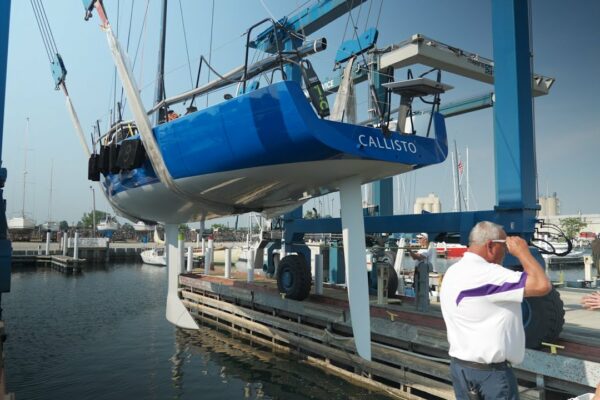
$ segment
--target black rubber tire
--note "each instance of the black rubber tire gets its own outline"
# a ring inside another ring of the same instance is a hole
[[[301,255],[289,255],[280,260],[277,272],[277,285],[280,293],[284,293],[286,298],[301,301],[307,298],[310,293],[312,281],[311,277],[311,273],[305,258]]]
[[[395,261],[396,253],[388,250],[389,251],[385,251],[384,255],[380,260],[380,261],[385,262],[391,265],[392,267],[395,263]]]
[[[564,316],[565,312],[563,303],[558,292],[553,288],[546,296],[538,297],[529,297],[524,299],[523,308],[523,315],[527,348],[536,349],[540,348],[542,342],[551,343],[555,343],[561,333],[564,323]]]
[[[392,297],[396,295],[397,289],[398,289],[399,281],[397,273],[393,267],[392,265],[388,265],[389,270],[388,273],[388,284],[387,288],[388,292],[388,297]]]

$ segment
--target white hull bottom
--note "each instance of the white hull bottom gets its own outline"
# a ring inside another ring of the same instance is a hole
[[[363,183],[412,170],[412,166],[387,162],[358,160],[327,160],[313,162],[273,165],[204,175],[176,180],[177,185],[185,191],[194,195],[194,200],[186,200],[172,192],[161,183],[157,183],[127,190],[118,193],[109,198],[118,208],[131,215],[141,219],[172,223],[181,223],[231,215],[249,210],[263,212],[269,215],[278,215],[298,207],[310,198],[339,190],[340,181],[354,175]],[[317,188],[309,191],[306,188]],[[229,201],[223,204],[224,198]]]

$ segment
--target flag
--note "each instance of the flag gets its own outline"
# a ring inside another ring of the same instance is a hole
[[[460,177],[463,173],[463,165],[462,160],[459,160],[457,167],[458,173]]]

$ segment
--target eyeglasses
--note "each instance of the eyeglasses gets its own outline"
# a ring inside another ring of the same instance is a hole
[[[495,240],[491,240],[491,242],[496,243],[504,243],[505,245],[506,241],[505,239],[497,239]]]

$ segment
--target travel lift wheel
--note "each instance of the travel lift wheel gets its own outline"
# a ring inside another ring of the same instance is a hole
[[[540,297],[531,297],[525,298],[522,304],[523,320],[525,331],[527,348],[537,349],[541,347],[542,342],[551,343],[556,343],[556,342],[564,324],[564,310],[563,303],[558,292],[553,288],[547,295]]]
[[[372,271],[368,273],[369,286],[370,290],[370,294],[375,295],[377,292],[377,288],[378,282],[377,273],[376,269],[381,268],[388,268],[387,294],[387,298],[392,297],[396,294],[398,287],[399,283],[399,279],[397,274],[392,265],[387,262],[380,261],[375,263]]]
[[[310,292],[311,286],[311,273],[307,263],[305,257],[301,255],[288,255],[281,260],[277,269],[277,285],[280,293],[284,293],[286,298],[301,301],[307,298]]]

